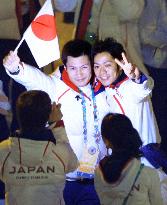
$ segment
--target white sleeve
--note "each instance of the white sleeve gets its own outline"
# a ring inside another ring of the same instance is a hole
[[[76,170],[79,164],[78,160],[73,150],[70,145],[68,140],[67,137],[65,130],[63,127],[59,127],[61,128],[55,128],[53,132],[53,129],[52,131],[56,139],[56,148],[55,146],[54,151],[56,154],[62,161],[64,165],[65,169],[65,173],[68,173],[72,171]]]
[[[125,95],[130,96],[134,96],[132,97],[136,100],[134,101],[141,101],[147,97],[151,95],[154,85],[154,80],[150,77],[148,76],[147,75],[146,80],[142,81],[144,82],[138,83],[134,82],[131,80],[130,79],[129,83],[125,84],[125,89],[124,91]],[[129,92],[130,91],[132,92]]]
[[[52,131],[56,139],[56,143],[57,142],[69,143],[69,141],[64,127],[55,127],[57,128],[53,128]]]
[[[47,75],[38,69],[34,67],[23,63],[23,66],[20,66],[20,72],[16,75],[12,74],[6,69],[7,74],[16,81],[24,86],[28,90],[42,90],[49,94],[50,97],[52,101],[55,101],[56,86],[55,85],[57,81],[55,76],[50,75]]]
[[[161,193],[163,200],[164,205],[167,204],[167,174],[166,174],[160,169],[156,170],[158,171],[159,179],[160,177],[161,189]]]
[[[150,204],[153,205],[163,205],[162,195],[161,194],[161,190],[160,179],[157,172],[153,171],[155,172],[152,174],[150,174],[150,176],[151,186],[149,190],[149,194]]]

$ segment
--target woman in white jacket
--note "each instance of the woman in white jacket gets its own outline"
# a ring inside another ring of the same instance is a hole
[[[140,148],[142,144],[141,140],[137,131],[133,127],[131,122],[128,117],[124,115],[116,113],[109,113],[103,119],[101,128],[102,136],[107,148],[112,148],[112,155],[106,157],[100,161],[100,166],[96,169],[95,180],[95,184],[96,190],[100,197],[101,205],[141,205],[162,205],[162,198],[160,190],[160,182],[157,171],[149,167],[144,166],[139,160],[141,156]]]

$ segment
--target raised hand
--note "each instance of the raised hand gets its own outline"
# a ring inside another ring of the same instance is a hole
[[[12,51],[10,51],[8,55],[4,57],[3,62],[4,67],[10,72],[13,73],[17,71],[20,64],[20,59],[17,54],[18,53],[16,53]]]
[[[56,123],[62,120],[62,115],[63,117],[61,110],[60,111],[61,105],[62,104],[56,104],[55,101],[52,105],[52,109],[51,113],[49,117],[49,124],[50,124],[49,128],[51,129],[55,127]]]
[[[124,72],[127,76],[128,77],[131,79],[133,79],[137,80],[140,76],[140,72],[138,68],[130,62],[129,63],[124,53],[122,53],[122,57],[123,59],[124,60],[120,61],[117,59],[115,59],[115,61],[124,71]]]

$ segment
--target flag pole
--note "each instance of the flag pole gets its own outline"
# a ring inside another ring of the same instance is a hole
[[[17,53],[18,49],[24,40],[24,37],[22,37],[22,38],[17,46],[14,51],[14,53]]]

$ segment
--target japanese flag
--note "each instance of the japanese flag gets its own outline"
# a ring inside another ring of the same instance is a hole
[[[33,55],[36,62],[40,68],[60,58],[60,53],[57,35],[56,31],[56,27],[54,14],[52,5],[51,0],[46,0],[45,4],[43,6],[35,18],[25,32],[23,36],[23,38],[27,43]]]

